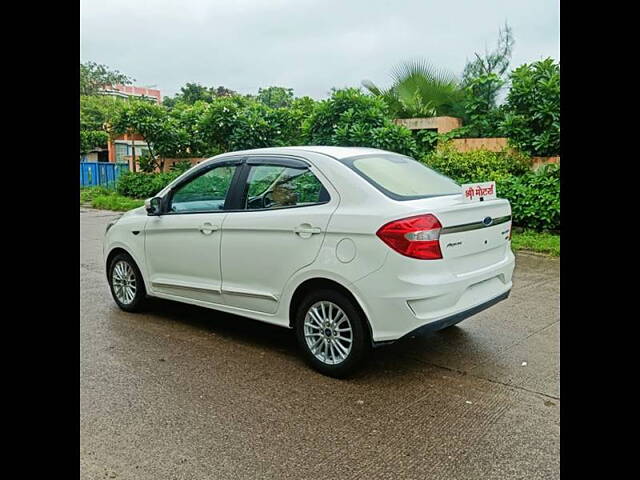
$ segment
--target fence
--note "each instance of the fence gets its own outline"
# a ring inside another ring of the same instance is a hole
[[[105,187],[114,188],[117,180],[121,173],[128,171],[129,167],[127,163],[92,162],[91,162],[80,162],[80,187],[95,186],[103,186]]]

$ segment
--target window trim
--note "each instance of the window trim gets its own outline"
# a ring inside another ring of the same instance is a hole
[[[225,157],[197,168],[174,185],[162,196],[161,211],[160,215],[175,215],[231,213],[240,212],[262,212],[275,211],[294,208],[306,208],[324,205],[333,201],[332,190],[328,188],[321,178],[311,169],[315,167],[303,157],[283,154],[256,154],[254,155],[243,155],[231,157]],[[327,193],[329,199],[325,201],[306,205],[298,205],[278,207],[267,209],[250,209],[242,208],[242,193],[251,167],[259,165],[269,165],[306,168],[315,176]],[[237,167],[231,182],[223,208],[218,210],[209,210],[174,212],[168,210],[175,191],[189,181],[215,168],[226,165],[233,165]]]
[[[411,157],[400,154],[377,153],[373,154],[365,154],[339,159],[339,161],[386,196],[397,201],[407,201],[445,196],[460,195],[460,192],[456,193],[425,195],[399,195],[387,189],[358,169],[354,165],[355,161],[362,158],[373,157],[394,157],[398,156],[415,162],[430,170],[436,174],[449,180],[459,186],[454,180],[427,166]]]

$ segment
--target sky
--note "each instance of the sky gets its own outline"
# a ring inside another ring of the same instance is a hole
[[[216,87],[221,85],[244,94],[256,94],[259,87],[278,86],[293,88],[296,96],[308,95],[316,99],[327,98],[332,87],[361,86],[362,80],[368,79],[380,86],[389,86],[391,68],[406,60],[425,59],[435,66],[460,75],[466,62],[478,54],[495,47],[499,29],[506,21],[512,28],[515,39],[511,67],[549,57],[560,60],[559,19],[559,0],[291,0],[80,0],[80,62],[93,61],[120,71],[135,79],[134,85],[159,88],[163,96],[173,96],[188,81]]]

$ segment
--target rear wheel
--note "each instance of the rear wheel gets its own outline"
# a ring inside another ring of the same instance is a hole
[[[115,256],[110,263],[108,273],[108,278],[112,295],[117,305],[123,310],[130,312],[134,312],[141,311],[144,307],[146,296],[146,292],[142,276],[136,264],[129,254],[121,253]]]
[[[326,375],[338,378],[343,378],[355,372],[362,364],[370,352],[371,344],[365,318],[352,300],[340,292],[329,290],[322,290],[308,294],[301,303],[296,314],[296,333],[298,342],[309,364],[318,371]]]

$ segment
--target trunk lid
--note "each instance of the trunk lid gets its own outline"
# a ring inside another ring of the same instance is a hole
[[[511,218],[511,210],[510,203],[504,199],[496,199],[479,202],[464,202],[462,195],[449,195],[437,197],[407,201],[418,213],[430,213],[437,217],[442,225],[439,240],[443,258],[450,266],[453,272],[460,274],[474,272],[498,263],[506,257],[510,242]]]

